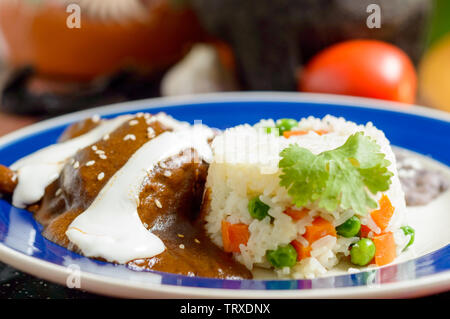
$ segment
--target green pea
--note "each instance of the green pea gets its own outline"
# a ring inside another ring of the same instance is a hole
[[[368,264],[373,258],[375,255],[376,248],[372,240],[367,238],[362,238],[352,246],[350,253],[351,257],[351,262],[356,265],[364,266]]]
[[[279,246],[276,250],[268,250],[266,253],[266,257],[270,264],[276,268],[291,267],[295,265],[297,261],[297,253],[295,249],[291,244],[286,244],[288,245],[283,245]]]
[[[407,249],[408,247],[414,243],[415,235],[415,231],[412,227],[408,226],[404,226],[400,228],[403,230],[403,231],[405,235],[410,235],[410,240],[403,250],[403,251]]]
[[[279,130],[279,134],[282,135],[283,135],[284,132],[289,131],[294,127],[295,127],[299,124],[298,123],[296,120],[292,119],[284,118],[286,119],[279,119],[276,124],[276,126]]]
[[[248,210],[251,217],[256,219],[261,220],[268,216],[268,212],[270,208],[267,204],[263,203],[259,198],[259,196],[257,196],[250,200],[248,204]]]
[[[279,136],[279,132],[278,128],[274,127],[265,127],[267,135],[268,134],[273,134],[277,136]]]
[[[336,228],[338,234],[342,236],[347,238],[356,236],[359,232],[361,227],[361,223],[358,217],[354,216],[353,216],[347,220],[342,224],[337,227]]]

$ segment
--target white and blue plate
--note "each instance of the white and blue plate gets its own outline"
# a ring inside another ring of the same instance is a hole
[[[412,218],[420,226],[416,233],[416,256],[393,264],[356,273],[347,273],[309,280],[227,280],[185,276],[153,271],[134,271],[123,265],[116,265],[87,258],[63,248],[44,238],[41,234],[42,226],[36,222],[28,211],[12,207],[8,201],[0,199],[0,260],[30,274],[71,287],[78,282],[84,290],[107,295],[124,297],[235,298],[365,298],[369,297],[394,298],[421,296],[450,290],[450,195],[448,191],[434,203],[414,212]],[[393,145],[424,155],[448,177],[450,169],[450,114],[421,107],[410,107],[390,102],[340,96],[290,93],[229,93],[173,98],[159,98],[113,105],[70,114],[33,125],[0,138],[0,164],[8,165],[30,153],[55,142],[64,129],[70,124],[95,114],[110,117],[125,113],[146,112],[154,113],[164,111],[177,119],[192,122],[200,120],[207,125],[221,129],[244,123],[253,124],[263,118],[298,118],[310,116],[322,117],[328,114],[339,116],[363,125],[369,121],[384,132]],[[76,275],[79,281],[73,281]]]

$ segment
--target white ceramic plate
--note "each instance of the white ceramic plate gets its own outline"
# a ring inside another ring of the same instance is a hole
[[[40,233],[42,227],[36,223],[29,212],[12,207],[6,200],[0,200],[0,259],[21,270],[42,278],[65,285],[69,280],[69,286],[74,283],[73,278],[78,278],[82,289],[106,295],[126,297],[146,297],[253,298],[366,298],[370,297],[395,298],[422,296],[449,290],[450,286],[450,213],[450,193],[448,192],[426,206],[408,211],[410,224],[416,228],[415,255],[405,255],[394,264],[353,274],[338,271],[331,276],[309,280],[278,280],[274,279],[236,280],[209,279],[156,272],[136,272],[124,266],[96,261],[71,252],[43,238]],[[58,136],[67,125],[95,114],[106,116],[143,111],[156,112],[163,111],[178,119],[187,121],[202,120],[205,124],[221,129],[243,123],[256,123],[260,118],[302,117],[312,115],[318,117],[330,114],[360,123],[371,121],[384,132],[392,144],[427,156],[422,158],[424,163],[450,177],[450,116],[446,113],[420,107],[410,107],[392,102],[328,95],[265,92],[261,93],[234,93],[184,97],[152,99],[113,105],[67,115],[39,123],[0,138],[0,162],[6,165],[31,152],[56,141]]]

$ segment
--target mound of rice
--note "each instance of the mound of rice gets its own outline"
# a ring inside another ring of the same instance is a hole
[[[267,133],[265,127],[275,127],[274,120],[263,120],[253,126],[243,125],[228,129],[214,140],[212,145],[214,157],[209,169],[206,188],[208,196],[205,220],[207,232],[218,247],[223,247],[222,226],[223,221],[233,224],[243,224],[248,225],[249,238],[246,244],[239,244],[239,252],[232,253],[236,259],[250,269],[257,267],[273,268],[266,258],[266,252],[296,240],[303,245],[311,247],[310,257],[299,259],[294,266],[274,269],[280,277],[311,278],[323,275],[332,268],[344,257],[349,255],[349,247],[360,239],[359,237],[325,236],[309,244],[303,236],[316,217],[320,217],[332,223],[335,228],[356,214],[352,209],[345,210],[327,211],[318,207],[314,202],[306,206],[308,214],[296,222],[284,211],[294,205],[286,188],[280,186],[280,178],[281,170],[278,166],[280,159],[280,152],[291,144],[295,143],[315,154],[334,149],[344,144],[350,135],[361,131],[375,140],[381,151],[391,163],[388,169],[393,173],[389,190],[383,193],[389,198],[395,209],[386,231],[393,232],[398,255],[409,242],[409,238],[399,227],[404,225],[405,205],[404,195],[397,174],[395,158],[385,134],[370,123],[361,125],[328,115],[322,119],[310,117],[300,120],[294,130],[308,131],[309,133],[288,138]],[[250,217],[248,207],[249,201],[257,195],[261,201],[269,207],[268,216],[261,220]],[[381,233],[380,229],[368,214],[359,217],[362,224],[370,228],[369,237]],[[373,198],[378,201],[382,194],[378,193]],[[321,130],[329,133],[321,135],[316,132]]]

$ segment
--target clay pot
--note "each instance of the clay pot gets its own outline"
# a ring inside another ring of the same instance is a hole
[[[110,74],[125,68],[133,68],[145,73],[163,69],[177,61],[188,48],[190,43],[198,39],[202,32],[195,16],[187,7],[177,7],[167,0],[148,0],[139,2],[144,8],[139,17],[128,16],[130,15],[110,17],[97,14],[90,9],[82,7],[83,1],[79,1],[81,8],[81,28],[68,28],[66,22],[70,13],[66,12],[67,2],[60,0],[23,1],[11,0],[1,0],[0,5],[0,38],[4,43],[4,56],[9,64],[15,67],[30,66],[40,75],[83,80],[90,80],[99,75]],[[102,1],[104,6],[109,2]]]
[[[417,63],[424,49],[424,36],[433,2],[429,0],[270,0],[190,0],[204,26],[210,33],[227,42],[231,45],[236,57],[239,78],[243,87],[252,90],[296,90],[298,69],[319,51],[337,42],[359,38],[376,39],[392,43],[404,50]],[[370,28],[365,24],[369,14],[366,9],[373,3],[381,7],[381,28]]]

